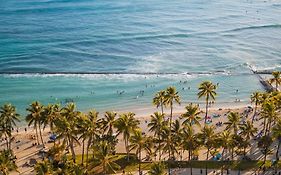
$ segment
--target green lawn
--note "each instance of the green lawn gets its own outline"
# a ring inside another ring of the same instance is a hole
[[[205,169],[205,168],[207,164],[208,169],[220,169],[223,167],[224,169],[239,170],[245,170],[258,169],[261,164],[261,161],[258,161],[254,160],[252,161],[189,161],[179,161],[173,162],[171,163],[171,167],[176,168],[176,167],[183,168],[190,168],[190,167],[194,168]],[[128,162],[126,158],[126,154],[117,154],[118,156],[114,161],[119,165],[120,165],[121,169],[116,172],[122,172],[124,169],[127,173],[128,172],[138,171],[138,161],[135,155],[134,154],[130,154],[130,161]],[[152,164],[152,162],[142,162],[141,165],[141,169],[144,170],[149,170]],[[77,155],[77,162],[80,163],[82,159],[82,155]],[[279,168],[281,168],[281,160],[278,167]],[[270,161],[267,161],[267,164],[270,164]],[[93,155],[89,155],[89,159],[91,156]],[[166,161],[166,165],[167,167],[167,163]]]

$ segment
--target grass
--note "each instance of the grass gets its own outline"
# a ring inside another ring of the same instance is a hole
[[[205,169],[207,164],[208,169],[219,169],[224,168],[222,169],[241,170],[249,170],[258,169],[261,164],[261,161],[253,160],[251,161],[181,161],[171,162],[171,167],[174,168],[188,168],[193,167],[191,168]],[[117,154],[118,156],[114,161],[121,167],[117,172],[121,173],[124,169],[127,172],[131,172],[138,171],[139,162],[138,161],[136,155],[132,154],[130,154],[130,160],[128,163],[127,159],[127,155],[125,154],[119,153],[121,154]],[[141,169],[144,170],[148,170],[151,168],[152,162],[142,162],[141,165]],[[77,155],[77,163],[81,163],[82,157],[81,155]],[[281,160],[278,164],[278,168],[281,168]],[[267,161],[267,164],[270,164],[270,161]],[[166,168],[167,166],[168,165],[166,161]],[[90,158],[93,155],[89,155]]]
[[[179,161],[171,163],[171,167],[174,168],[188,168],[193,167],[191,168],[205,169],[207,164],[208,169],[221,169],[222,167],[225,169],[229,169],[236,170],[240,169],[241,170],[248,170],[256,168],[260,167],[259,166],[258,161],[213,161],[189,161],[191,162],[185,161]],[[137,171],[138,169],[138,162],[134,163],[136,164],[127,165],[124,170],[127,172]],[[152,162],[142,162],[141,167],[142,170],[149,170],[152,164]],[[168,164],[166,162],[166,168]]]
[[[180,161],[172,164],[172,167],[189,168],[191,167],[194,168],[204,169],[206,166],[206,164],[209,169],[219,169],[223,168],[226,169],[239,170],[237,169],[244,170],[249,170],[254,168],[258,168],[258,161],[189,161],[191,162],[185,161]]]

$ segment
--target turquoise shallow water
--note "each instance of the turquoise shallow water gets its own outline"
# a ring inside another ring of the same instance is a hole
[[[151,105],[151,98],[156,91],[171,85],[177,86],[185,102],[197,101],[196,90],[199,83],[203,80],[209,79],[220,84],[219,90],[218,103],[231,103],[237,98],[246,103],[249,99],[249,94],[255,90],[261,88],[257,78],[251,73],[250,67],[258,70],[271,69],[280,69],[281,65],[281,2],[276,0],[243,0],[231,1],[215,0],[211,1],[199,0],[179,0],[171,1],[149,0],[132,1],[124,0],[112,1],[98,0],[94,1],[86,0],[75,1],[71,0],[10,0],[0,2],[0,72],[4,73],[15,72],[20,73],[16,75],[0,75],[0,104],[11,102],[18,106],[19,111],[24,114],[25,107],[34,100],[39,100],[46,104],[50,102],[65,102],[73,99],[81,110],[87,110],[94,107],[98,110],[144,108]],[[105,73],[96,75],[40,75],[36,72],[88,72]],[[136,72],[141,73],[179,73],[164,75],[149,75],[131,74]],[[117,91],[125,91],[124,95],[118,95]],[[111,74],[115,72],[126,73],[121,75]],[[187,81],[186,84],[179,84],[180,81]],[[141,90],[145,91],[143,95],[139,94]],[[238,88],[240,93],[235,93]],[[33,73],[26,75],[21,73]]]
[[[181,74],[175,75],[101,75],[36,75],[22,75],[18,76],[7,75],[0,77],[0,81],[4,84],[0,88],[1,93],[1,101],[6,102],[11,102],[16,105],[24,115],[24,110],[28,104],[35,100],[40,100],[43,104],[52,103],[58,103],[65,104],[69,101],[75,101],[79,109],[85,111],[94,108],[102,112],[106,110],[113,110],[122,111],[131,110],[135,112],[141,112],[145,108],[152,110],[153,107],[151,102],[154,94],[158,91],[171,85],[177,87],[181,97],[183,106],[189,102],[198,102],[203,103],[203,101],[197,99],[198,85],[200,82],[207,79],[219,84],[217,103],[219,107],[226,104],[230,105],[239,105],[239,103],[232,103],[237,99],[241,99],[241,103],[249,103],[249,94],[254,91],[261,88],[258,80],[255,75],[199,75],[183,75]],[[247,85],[243,85],[240,83],[247,83]],[[238,88],[239,92],[235,92]],[[141,91],[144,91],[143,95]]]

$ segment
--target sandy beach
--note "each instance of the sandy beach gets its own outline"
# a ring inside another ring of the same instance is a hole
[[[31,174],[35,174],[32,171],[35,160],[40,160],[43,155],[38,152],[44,148],[40,144],[40,146],[33,145],[36,143],[35,136],[35,131],[30,127],[26,127],[27,131],[24,130],[25,127],[21,127],[18,131],[14,130],[13,133],[15,139],[12,144],[12,148],[15,152],[17,159],[16,163],[17,163],[19,172],[14,172],[11,174],[20,174],[24,175]],[[212,118],[212,123],[208,124],[216,127],[216,133],[225,129],[225,125],[219,126],[215,126],[219,122],[223,123],[227,121],[227,114],[231,111],[240,113],[243,118],[242,120],[246,120],[251,119],[253,112],[245,112],[250,110],[249,106],[243,106],[245,107],[224,108],[220,108],[212,107],[209,112],[209,116],[217,116]],[[140,127],[147,135],[151,135],[153,133],[149,133],[147,125],[150,119],[150,115],[147,114],[143,115],[139,115],[135,116],[140,120]],[[257,145],[252,145],[248,151],[251,152],[251,158],[256,160],[260,159],[262,155],[258,149],[257,150]],[[43,138],[46,144],[46,150],[51,147],[52,147],[53,143],[48,143],[49,137],[51,134],[49,128],[46,128],[43,132]],[[121,136],[118,136],[119,141],[115,150],[119,153],[125,153],[124,142]],[[199,160],[206,160],[206,149],[200,149],[199,154]],[[77,144],[75,148],[77,153],[77,154],[81,154],[81,147]],[[174,119],[178,118],[182,112],[176,111],[174,114]],[[256,127],[261,128],[261,121],[255,122]],[[182,156],[183,160],[187,160],[188,154],[186,153]],[[3,140],[1,143],[1,148],[5,147],[5,143]],[[195,129],[197,133],[200,128],[196,127]],[[175,174],[184,174],[181,169],[180,173]],[[238,161],[240,157],[235,157]],[[204,116],[204,113],[201,113],[201,116]],[[201,125],[203,125],[203,121],[201,121]],[[271,159],[270,155],[267,159]],[[146,112],[144,110],[143,114]]]

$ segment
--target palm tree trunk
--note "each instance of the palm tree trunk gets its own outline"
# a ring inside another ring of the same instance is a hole
[[[263,131],[266,136],[266,118],[264,117],[263,130]]]
[[[103,169],[103,173],[106,174],[107,173],[106,170],[106,166],[104,161],[102,165]]]
[[[173,114],[172,116],[173,112],[173,102],[171,102],[170,106],[171,104],[170,115],[170,129],[171,131],[172,119]]]
[[[5,134],[6,144],[7,150],[9,150],[9,146],[10,148],[9,143],[8,136]]]
[[[8,139],[9,146],[9,150],[11,150],[12,139],[10,135]]]
[[[257,106],[257,100],[255,104],[254,112],[251,123],[253,124],[255,116],[256,116]]]
[[[208,162],[207,162],[209,158],[209,151],[210,151],[208,147],[207,154],[206,162],[205,169],[205,174],[207,175],[208,173],[207,174],[208,168]]]
[[[125,147],[127,154],[127,160],[129,163],[129,152],[128,143],[128,139],[127,138],[123,139],[125,140]]]
[[[169,146],[169,161],[168,159],[169,164],[168,162],[169,175],[171,175],[170,161],[171,159],[171,146],[170,148],[171,140],[171,133],[172,121],[173,107],[173,103],[171,100],[170,107],[171,107],[170,114],[170,124],[169,122],[170,127],[169,132],[169,139],[168,137],[169,141],[168,144],[169,142],[168,148]]]
[[[141,148],[140,146],[139,153],[139,175],[141,175]]]
[[[84,154],[85,150],[84,152],[85,146],[85,139],[83,137],[82,146],[82,166],[84,166]]]
[[[189,151],[188,160],[190,164],[190,174],[192,175],[193,173],[192,174],[193,170],[192,172],[191,158],[192,152],[190,148]]]
[[[207,118],[208,114],[208,96],[206,99],[206,110],[204,124],[206,125]]]
[[[76,157],[74,149],[73,140],[74,139],[69,138],[69,145],[71,150],[73,162],[76,163]]]
[[[223,148],[222,155],[222,162],[224,160],[224,156],[225,148]]]
[[[222,161],[224,161],[224,156],[225,148],[223,148],[222,155]],[[224,170],[224,166],[222,164],[221,171],[221,175],[223,175]]]
[[[271,120],[269,118],[267,124],[266,122],[265,133],[265,137],[269,131],[269,126],[271,122]]]
[[[268,132],[271,131],[271,127],[272,127],[275,121],[273,123],[272,120],[270,120],[268,131]]]
[[[160,135],[158,135],[158,143],[159,141],[158,145],[159,157],[159,162],[161,159],[161,146],[160,139]]]
[[[40,144],[39,141],[38,131],[37,124],[35,126],[36,132],[36,136],[37,144],[39,145]],[[36,121],[36,123],[37,123],[37,122]]]
[[[265,153],[263,165],[265,165],[266,160],[267,156],[268,148],[265,148]]]
[[[171,152],[170,147],[169,145],[168,156],[168,171],[169,175],[171,175],[171,169],[170,164]],[[170,138],[169,139],[170,141]],[[169,142],[169,144],[170,144],[170,143]]]
[[[89,149],[91,142],[92,138],[90,137],[88,140],[86,151],[86,167],[88,167],[88,154],[89,156],[88,152],[89,154]]]
[[[281,138],[280,140],[279,138],[278,145],[276,152],[276,156],[275,154],[276,158],[276,161],[279,162],[279,150],[281,142]]]
[[[112,126],[113,128],[112,124],[110,124],[108,133],[106,134],[112,136],[113,134],[113,130]]]
[[[184,150],[181,150],[180,153],[180,159],[182,162],[183,158]]]
[[[45,147],[45,146],[42,135],[41,130],[41,124],[39,124],[39,132],[41,140],[43,147]]]
[[[161,102],[161,110],[162,116],[164,113],[163,106],[163,102]]]

